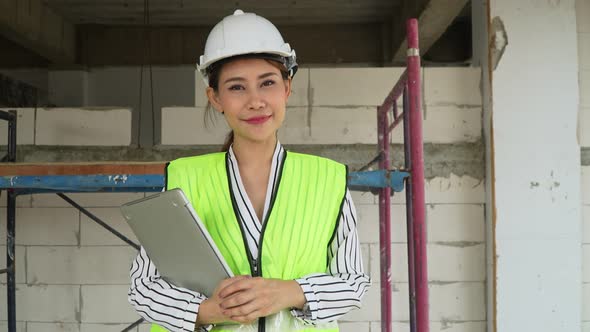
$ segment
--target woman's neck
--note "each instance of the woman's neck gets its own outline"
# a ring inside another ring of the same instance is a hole
[[[241,139],[237,136],[235,139],[232,146],[233,151],[238,162],[241,167],[260,167],[266,165],[270,166],[277,142],[276,136],[273,136],[272,138],[262,142],[258,142]]]

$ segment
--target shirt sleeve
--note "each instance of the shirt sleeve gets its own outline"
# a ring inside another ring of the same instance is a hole
[[[291,310],[292,315],[308,324],[322,323],[337,320],[354,308],[361,308],[361,299],[368,289],[371,283],[370,277],[364,271],[357,229],[357,222],[356,211],[349,191],[347,190],[336,234],[330,246],[329,255],[329,264],[326,273],[320,273],[308,275],[296,280],[302,288],[307,301],[309,310],[305,311],[295,309]]]
[[[134,308],[141,317],[148,321],[162,326],[173,332],[178,331],[207,331],[211,330],[212,326],[195,326],[200,304],[207,298],[205,295],[183,288],[174,286],[161,278],[155,266],[148,256],[143,246],[132,264],[130,273],[131,283],[128,295],[128,301]]]

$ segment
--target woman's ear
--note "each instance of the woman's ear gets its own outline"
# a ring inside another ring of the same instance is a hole
[[[223,110],[218,96],[215,90],[211,87],[207,87],[206,90],[206,94],[208,99],[210,103],[217,112],[222,113],[223,113]]]
[[[291,94],[292,90],[291,91],[292,83],[292,78],[287,79],[289,80],[285,80],[286,98],[288,99]]]

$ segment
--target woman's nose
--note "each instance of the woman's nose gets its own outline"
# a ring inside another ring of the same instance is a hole
[[[257,91],[251,91],[249,101],[249,105],[248,105],[250,109],[259,109],[263,108],[267,105],[266,104],[260,93]]]

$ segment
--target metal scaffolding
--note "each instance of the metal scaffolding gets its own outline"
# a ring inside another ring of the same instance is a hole
[[[407,37],[408,41],[407,68],[377,111],[378,131],[378,155],[360,171],[349,173],[348,184],[350,189],[360,191],[379,189],[381,293],[381,311],[382,331],[390,332],[392,323],[391,290],[391,191],[400,192],[405,188],[407,209],[409,298],[411,332],[428,332],[428,297],[424,184],[424,173],[422,127],[422,116],[420,104],[420,60],[419,56],[417,20],[412,19],[407,21]],[[0,112],[0,119],[8,121],[8,152],[0,164],[0,190],[7,191],[7,265],[0,273],[7,273],[7,288],[8,332],[16,332],[15,234],[16,214],[16,197],[20,195],[42,193],[55,193],[75,208],[134,248],[139,249],[139,245],[130,240],[68,197],[64,193],[105,192],[160,192],[165,184],[165,162],[133,163],[127,162],[110,163],[34,164],[16,163],[16,111]],[[390,133],[402,121],[404,130],[405,170],[390,170]],[[363,171],[378,161],[380,169],[372,171]],[[123,331],[129,330],[141,323],[141,318]],[[403,111],[399,114],[397,106],[402,97]]]

